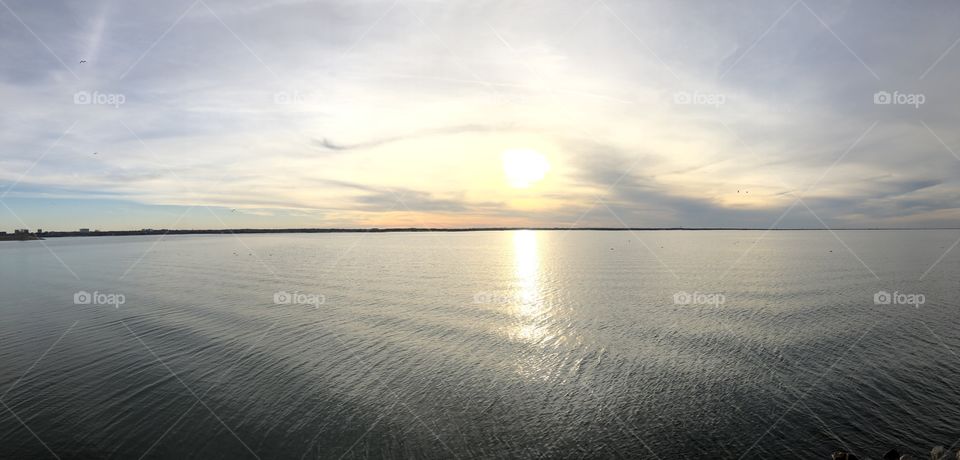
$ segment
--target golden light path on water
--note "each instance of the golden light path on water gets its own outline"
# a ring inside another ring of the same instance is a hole
[[[545,338],[547,331],[540,322],[544,311],[544,304],[540,286],[540,261],[538,250],[536,232],[529,230],[522,230],[514,232],[514,263],[516,286],[513,309],[516,316],[518,325],[513,335],[517,338],[531,342],[539,342]]]

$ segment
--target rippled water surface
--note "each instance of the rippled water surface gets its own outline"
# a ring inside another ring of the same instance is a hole
[[[0,244],[0,458],[129,458],[363,458],[367,457],[500,458],[824,458],[840,447],[874,458],[893,445],[921,452],[960,440],[960,337],[957,324],[960,265],[959,231],[861,231],[511,232],[196,236],[75,238]],[[876,293],[905,301],[908,294],[923,294],[922,305],[875,305]]]

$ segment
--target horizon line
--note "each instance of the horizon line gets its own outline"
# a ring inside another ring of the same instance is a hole
[[[320,227],[312,228],[245,228],[223,229],[151,229],[129,230],[39,231],[33,235],[53,238],[63,237],[161,235],[176,235],[229,234],[242,233],[247,234],[294,233],[399,233],[436,232],[440,233],[498,231],[676,231],[892,231],[915,230],[960,230],[960,227],[870,227],[814,228],[792,227],[781,228],[771,227],[766,228],[760,227],[529,227],[520,226],[516,227],[388,227],[326,228]]]

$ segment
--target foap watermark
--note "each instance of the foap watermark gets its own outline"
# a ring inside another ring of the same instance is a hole
[[[675,305],[710,305],[716,307],[725,304],[725,295],[721,293],[706,293],[696,292],[690,293],[683,291],[673,294],[673,300]]]
[[[304,293],[297,291],[290,292],[284,291],[279,291],[274,293],[274,305],[311,305],[318,308],[327,301],[323,294],[313,293]]]
[[[502,292],[482,291],[474,294],[473,299],[473,304],[495,304],[499,305],[517,303],[521,303],[524,301],[523,296],[516,293],[508,292]]]
[[[95,291],[91,293],[86,291],[79,291],[73,294],[74,305],[88,305],[109,306],[113,306],[118,309],[120,305],[125,304],[126,299],[124,294],[116,293],[102,293],[98,291]]]
[[[704,105],[718,107],[726,103],[725,95],[720,93],[704,93],[697,91],[690,92],[686,91],[679,91],[673,94],[673,100],[675,104],[684,105]]]
[[[918,109],[920,105],[924,104],[926,99],[924,93],[902,93],[896,90],[892,93],[885,91],[879,91],[873,94],[874,105],[911,105]]]
[[[275,104],[282,105],[304,104],[307,101],[299,91],[294,90],[292,91],[282,91],[278,92],[273,95],[273,100]]]
[[[920,305],[925,304],[926,299],[924,294],[916,293],[902,293],[896,290],[892,293],[885,291],[880,291],[874,294],[874,301],[875,305],[911,305],[918,309]]]
[[[114,106],[114,108],[118,108],[125,103],[126,99],[124,94],[116,93],[105,93],[97,91],[92,92],[83,90],[74,93],[73,99],[75,105],[103,105]]]

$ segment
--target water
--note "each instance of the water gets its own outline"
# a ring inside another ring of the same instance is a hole
[[[0,243],[0,393],[0,458],[127,458],[364,458],[368,457],[499,458],[827,458],[835,448],[846,448],[867,457],[878,457],[887,447],[900,446],[919,454],[960,439],[959,335],[956,325],[960,272],[960,247],[927,271],[960,237],[959,231],[755,231],[694,232],[516,232],[200,236],[82,238]],[[925,295],[923,305],[875,305],[874,296],[879,291]],[[91,293],[91,304],[73,302],[80,291]]]

